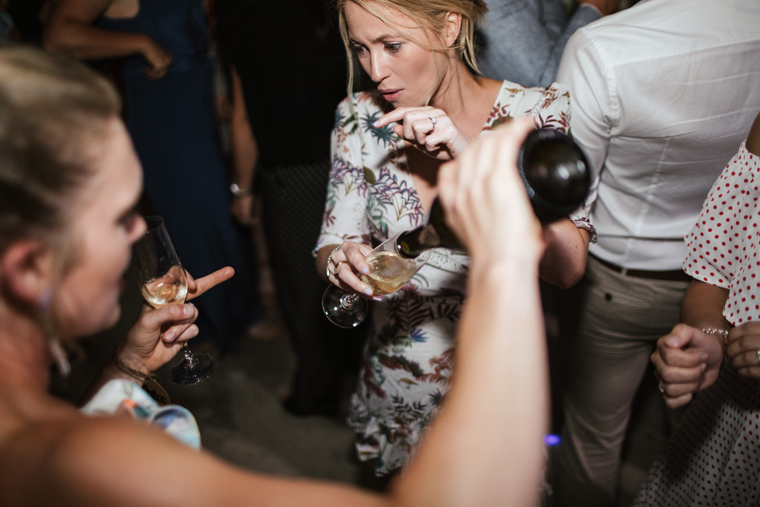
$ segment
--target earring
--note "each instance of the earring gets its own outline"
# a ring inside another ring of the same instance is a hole
[[[59,373],[63,378],[67,378],[72,370],[68,356],[57,335],[54,328],[50,311],[52,304],[52,291],[48,288],[43,294],[40,301],[40,306],[43,328],[48,342],[49,350],[56,364]]]

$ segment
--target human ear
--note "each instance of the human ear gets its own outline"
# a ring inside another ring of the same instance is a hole
[[[0,282],[4,291],[10,291],[11,296],[20,301],[31,306],[38,306],[52,285],[53,263],[53,253],[50,248],[35,240],[25,240],[12,244],[5,252],[0,259]]]
[[[444,36],[447,48],[454,45],[458,39],[461,28],[462,17],[460,13],[449,12],[447,15],[446,24],[444,30]]]

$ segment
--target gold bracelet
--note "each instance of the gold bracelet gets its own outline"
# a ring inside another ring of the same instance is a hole
[[[329,265],[332,261],[331,256],[332,258],[332,253],[333,254],[342,248],[342,244],[332,250],[328,255],[326,265],[326,275],[329,280],[331,274],[329,269]]]
[[[150,374],[146,374],[140,371],[132,369],[127,365],[120,359],[115,350],[113,354],[113,359],[114,363],[119,370],[128,375],[134,378],[143,382],[149,379],[153,379],[157,378],[155,374],[151,373]]]

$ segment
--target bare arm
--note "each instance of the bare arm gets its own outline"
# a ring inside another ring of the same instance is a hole
[[[232,101],[231,136],[232,154],[233,162],[232,166],[233,180],[244,192],[238,196],[233,196],[232,209],[233,216],[240,222],[244,224],[251,224],[253,220],[253,184],[256,166],[259,154],[259,150],[248,117],[241,81],[237,72],[233,67],[231,72],[232,82]]]
[[[546,356],[537,279],[538,261],[542,252],[541,232],[519,181],[514,164],[519,144],[530,128],[530,123],[519,119],[510,127],[478,140],[461,158],[458,166],[451,163],[444,166],[439,178],[440,198],[447,215],[447,222],[468,248],[472,261],[469,281],[470,295],[459,327],[456,377],[441,414],[429,431],[415,460],[396,485],[395,491],[405,505],[536,505],[542,461],[542,438],[548,427],[548,402]],[[493,403],[494,399],[508,399],[510,403]],[[513,217],[514,221],[499,219],[505,216]],[[456,167],[467,168],[457,172]]]
[[[236,469],[207,454],[193,451],[155,429],[136,422],[105,418],[78,418],[70,423],[55,421],[53,432],[38,427],[25,443],[18,439],[3,451],[19,458],[19,466],[0,477],[0,484],[14,483],[20,505],[46,505],[52,497],[61,505],[263,505],[278,506],[307,504],[315,506],[432,505],[446,506],[491,505],[533,506],[537,500],[542,462],[542,437],[548,426],[548,403],[546,357],[537,281],[538,262],[543,249],[540,228],[533,216],[514,163],[519,145],[532,125],[519,120],[486,139],[479,139],[460,161],[448,164],[442,176],[441,198],[454,231],[471,247],[471,299],[464,311],[459,334],[456,376],[446,402],[407,471],[399,477],[385,497],[341,485],[267,477]],[[508,221],[500,220],[505,214],[514,218]],[[458,171],[459,164],[467,166],[468,170]],[[493,403],[506,398],[510,403]]]
[[[589,235],[585,229],[578,228],[569,220],[562,220],[544,227],[544,241],[546,245],[546,250],[540,264],[539,273],[541,279],[563,289],[569,288],[576,284],[584,275],[588,251]]]
[[[720,287],[699,281],[694,280],[684,296],[681,308],[681,322],[699,329],[706,328],[727,329],[731,327],[722,314],[723,308],[726,302],[729,291]]]
[[[171,56],[146,35],[105,30],[92,26],[94,21],[119,2],[119,0],[61,0],[53,13],[45,30],[43,42],[46,50],[63,53],[78,59],[96,59],[120,57],[139,54],[145,58],[151,67],[148,77],[159,78],[165,74],[171,61]]]

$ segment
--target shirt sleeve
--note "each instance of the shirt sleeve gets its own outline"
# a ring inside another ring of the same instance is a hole
[[[572,116],[570,122],[570,133],[583,150],[591,167],[591,190],[585,205],[591,209],[596,198],[600,175],[606,158],[613,126],[617,123],[619,107],[614,91],[614,85],[609,68],[598,48],[589,38],[583,29],[573,35],[567,45],[558,71],[557,80],[567,86],[572,99]]]
[[[568,134],[570,123],[570,95],[567,89],[563,84],[557,83],[553,83],[548,88],[544,89],[532,113],[537,128],[550,128]]]
[[[543,92],[537,107],[532,111],[537,128],[550,128],[568,134],[571,114],[571,97],[565,86],[559,83],[554,83]],[[592,242],[596,242],[596,231],[590,220],[588,207],[584,204],[568,217],[579,228],[586,229],[589,233]]]
[[[313,255],[325,245],[338,244],[348,240],[370,244],[369,236],[370,230],[367,215],[367,187],[362,160],[363,141],[360,130],[357,101],[352,97],[341,102],[336,110],[335,125],[331,135],[331,155],[332,165],[328,182],[325,209],[321,231]]]
[[[697,223],[686,238],[687,246],[687,256],[683,265],[685,272],[698,280],[724,288],[729,288],[743,262],[746,238],[752,238],[751,229],[756,228],[757,216],[753,193],[748,190],[755,186],[755,175],[743,161],[742,153],[738,153],[728,164],[714,184],[704,203]]]

